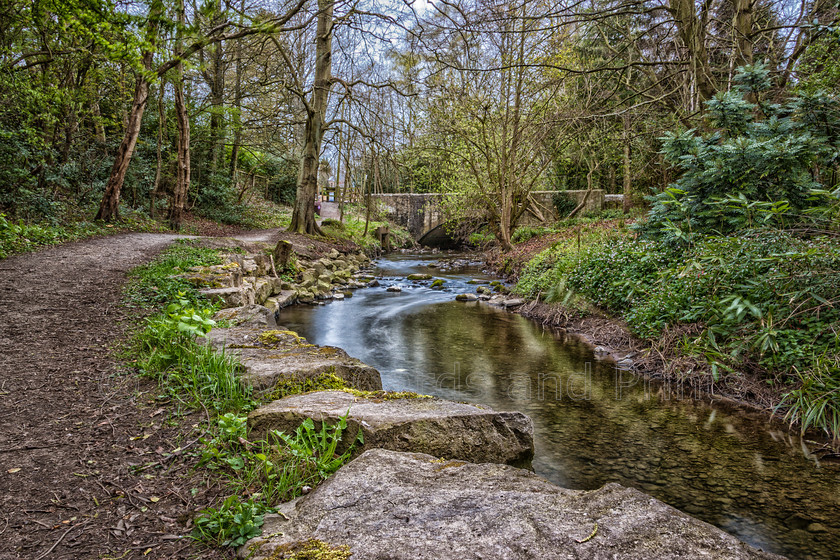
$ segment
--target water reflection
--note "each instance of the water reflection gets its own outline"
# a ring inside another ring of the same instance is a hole
[[[380,288],[357,291],[353,298],[319,307],[301,306],[282,310],[281,321],[315,343],[336,345],[380,370],[386,389],[412,390],[452,399],[484,403],[501,410],[521,410],[535,420],[537,455],[533,466],[539,474],[566,488],[593,489],[611,481],[636,487],[678,508],[722,528],[753,545],[794,558],[811,559],[837,558],[840,550],[840,479],[837,465],[820,465],[798,438],[768,424],[765,417],[730,412],[724,405],[677,398],[673,391],[639,382],[635,377],[598,362],[585,345],[565,340],[521,317],[478,303],[454,303],[453,294],[475,289],[464,282],[478,274],[435,274],[424,267],[429,261],[407,258],[381,262],[381,273],[386,276]],[[440,292],[404,279],[407,274],[419,271],[447,279],[446,289]],[[395,283],[404,287],[401,293],[387,293],[384,287]]]

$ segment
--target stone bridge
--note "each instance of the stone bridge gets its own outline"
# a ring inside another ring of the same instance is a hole
[[[430,246],[441,246],[451,244],[452,240],[444,227],[447,221],[441,209],[441,201],[445,195],[438,193],[398,193],[394,194],[371,194],[372,201],[382,209],[389,220],[407,228],[418,243]],[[519,220],[519,225],[545,225],[557,221],[559,217],[553,205],[552,198],[556,191],[535,191],[531,193],[535,204]],[[605,192],[601,189],[593,189],[581,213],[602,211],[605,207]],[[587,190],[562,191],[579,202],[583,200]]]

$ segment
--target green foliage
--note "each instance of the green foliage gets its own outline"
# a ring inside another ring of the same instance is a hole
[[[379,241],[374,237],[373,233],[377,227],[384,226],[389,227],[392,247],[405,247],[413,245],[413,239],[410,232],[401,227],[383,220],[371,220],[367,226],[367,232],[365,236],[365,208],[347,205],[345,208],[344,221],[326,220],[322,223],[321,229],[327,237],[338,241],[347,240],[354,242],[367,251],[376,251],[379,247]]]
[[[294,203],[297,189],[297,180],[300,164],[298,160],[290,157],[270,158],[263,166],[265,173],[269,178],[268,189],[268,199],[276,203],[290,205]]]
[[[209,544],[225,547],[237,547],[243,545],[247,540],[260,535],[265,513],[274,511],[253,499],[241,501],[238,496],[230,496],[217,508],[209,508],[201,511],[195,520],[195,526],[192,533],[193,538]]]
[[[221,264],[222,260],[216,250],[197,247],[188,240],[178,240],[150,263],[134,269],[129,275],[131,281],[125,292],[125,300],[134,305],[150,307],[185,298],[196,304],[199,299],[196,289],[190,283],[174,275],[184,273],[194,266],[209,266]]]
[[[169,304],[165,312],[148,318],[146,326],[137,336],[139,354],[136,363],[141,373],[158,380],[171,398],[193,407],[202,405],[219,411],[242,410],[251,406],[250,389],[241,382],[237,374],[240,367],[238,360],[222,352],[217,352],[209,345],[198,344],[195,338],[204,336],[216,323],[210,318],[213,312],[212,308],[195,309],[181,292],[178,300]]]
[[[624,318],[632,330],[643,338],[655,339],[674,326],[694,324],[696,335],[684,338],[682,350],[706,360],[716,381],[722,370],[736,374],[748,371],[757,373],[772,383],[800,385],[786,395],[784,404],[791,407],[788,419],[835,434],[840,410],[837,363],[827,358],[836,355],[840,342],[840,245],[832,239],[800,239],[788,233],[770,229],[747,230],[736,236],[696,236],[691,247],[680,249],[668,241],[634,240],[628,237],[587,244],[577,254],[573,241],[560,241],[531,260],[524,269],[515,291],[532,297],[541,293],[551,300],[579,307],[578,296]]]
[[[266,505],[289,500],[301,495],[307,487],[312,488],[331,475],[351,457],[355,447],[355,442],[363,442],[361,432],[344,453],[338,455],[337,450],[347,426],[346,416],[340,418],[337,424],[330,426],[323,422],[321,429],[316,429],[312,420],[308,419],[290,435],[271,431],[264,440],[252,441],[246,440],[246,417],[230,414],[218,418],[214,437],[203,440],[200,464],[204,467],[223,475],[238,494],[250,493],[252,498]]]
[[[28,223],[23,220],[11,221],[4,214],[0,213],[0,260],[12,255],[33,251],[43,247],[96,236],[118,233],[127,230],[138,231],[159,231],[159,227],[144,216],[128,213],[116,224],[91,223],[86,221],[70,222],[63,225],[58,225],[51,223]]]
[[[511,237],[512,243],[520,243],[528,240],[534,237],[546,235],[552,233],[554,230],[550,228],[534,226],[522,226],[517,228]]]
[[[739,90],[722,93],[707,103],[710,122],[719,130],[699,137],[693,130],[667,134],[663,139],[662,152],[667,160],[683,171],[678,180],[663,192],[651,198],[653,205],[648,221],[640,229],[649,235],[689,244],[695,235],[715,232],[725,234],[754,226],[755,213],[760,210],[775,219],[765,221],[766,225],[784,225],[808,221],[803,211],[816,205],[811,193],[826,187],[817,180],[820,168],[831,168],[836,164],[840,135],[840,101],[835,97],[817,93],[794,98],[782,105],[748,102],[746,95],[759,96],[768,83],[766,69],[760,65],[741,69],[735,79]]]
[[[194,266],[206,266],[222,263],[217,251],[196,247],[185,241],[171,246],[151,262],[132,271],[130,284],[125,291],[125,299],[134,305],[151,306],[166,303],[164,311],[147,318],[144,327],[136,336],[137,353],[135,364],[142,374],[157,380],[168,397],[189,407],[201,406],[218,411],[240,411],[253,406],[250,389],[240,381],[237,372],[241,367],[235,357],[214,350],[210,345],[197,343],[196,339],[205,336],[216,323],[211,319],[215,308],[206,304],[192,286],[173,275]]]
[[[273,432],[284,443],[289,454],[294,458],[311,463],[323,480],[336,471],[351,457],[355,443],[364,444],[362,430],[358,431],[357,438],[347,451],[340,455],[336,452],[338,445],[342,439],[342,435],[347,428],[347,415],[340,417],[337,424],[330,426],[325,422],[321,422],[321,429],[317,430],[312,419],[308,418],[297,428],[294,434],[287,434],[280,432]]]
[[[785,394],[778,408],[787,408],[785,419],[792,424],[799,424],[803,436],[808,429],[818,429],[823,431],[837,443],[840,443],[840,357],[836,354],[832,356],[820,356],[814,368],[805,375],[797,371],[800,379],[800,386]]]
[[[567,216],[577,207],[578,203],[572,196],[562,191],[557,191],[552,196],[552,203],[558,215],[561,219]]]

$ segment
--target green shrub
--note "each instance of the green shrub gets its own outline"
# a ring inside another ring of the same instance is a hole
[[[721,93],[706,103],[711,124],[716,128],[716,132],[699,135],[693,130],[665,134],[663,138],[663,153],[667,161],[682,170],[678,180],[663,192],[651,198],[653,204],[648,220],[638,226],[647,235],[690,244],[694,235],[725,234],[760,225],[783,227],[808,220],[806,210],[822,203],[810,195],[816,191],[825,191],[835,187],[818,182],[819,170],[834,168],[840,134],[840,99],[821,93],[804,95],[780,104],[763,103],[761,96],[770,84],[768,70],[761,64],[740,69],[735,78],[736,90]],[[757,103],[747,102],[747,96],[756,99]],[[756,217],[762,218],[762,224],[756,224]]]
[[[254,500],[241,501],[238,496],[230,496],[217,508],[209,508],[201,511],[195,520],[195,526],[192,533],[193,538],[209,544],[225,547],[239,547],[252,538],[260,535],[265,513],[275,511]]]
[[[512,243],[520,243],[528,240],[534,237],[546,235],[556,231],[551,228],[535,226],[521,226],[515,230],[511,237]]]
[[[576,199],[567,193],[562,191],[556,191],[552,196],[552,203],[560,219],[564,219],[566,217],[577,207],[578,203]]]

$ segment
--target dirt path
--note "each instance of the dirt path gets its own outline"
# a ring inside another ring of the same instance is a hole
[[[194,439],[192,426],[204,421],[204,412],[175,418],[171,408],[156,400],[155,386],[119,369],[110,352],[134,319],[120,304],[120,292],[127,271],[149,259],[176,237],[156,234],[127,234],[75,243],[0,261],[0,558],[195,558],[199,549],[180,536],[188,532],[186,513],[207,504],[216,489],[192,486],[201,482],[190,475],[191,458],[169,453]],[[218,551],[198,552],[202,558],[222,557]]]

